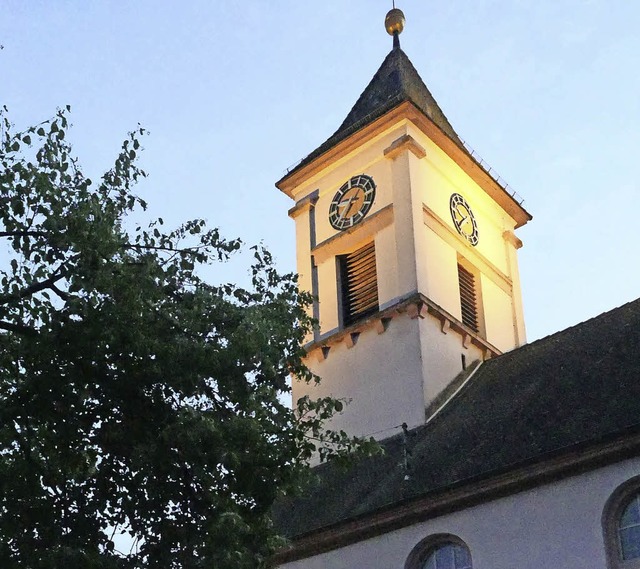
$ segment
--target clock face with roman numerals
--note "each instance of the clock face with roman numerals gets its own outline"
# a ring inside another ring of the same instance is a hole
[[[376,185],[371,177],[363,174],[353,177],[344,184],[336,193],[329,207],[329,221],[332,227],[338,230],[344,230],[352,227],[364,219],[371,207],[375,198]]]
[[[454,224],[459,234],[467,240],[471,245],[476,246],[479,240],[478,233],[477,223],[473,213],[469,205],[461,194],[453,193],[450,199],[450,210]]]

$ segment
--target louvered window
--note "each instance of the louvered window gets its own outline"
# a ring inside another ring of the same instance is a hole
[[[458,264],[458,271],[460,295],[462,318],[462,322],[474,331],[479,333],[479,324],[477,299],[476,280],[475,275],[463,267],[462,265]]]
[[[343,323],[346,327],[359,319],[374,313],[378,310],[378,298],[375,249],[373,242],[350,254],[338,257],[341,285]]]

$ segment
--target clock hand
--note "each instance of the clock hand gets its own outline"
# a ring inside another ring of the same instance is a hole
[[[339,221],[343,220],[350,209],[353,202],[357,195],[353,194],[344,207],[338,219]],[[343,202],[342,202],[338,205],[342,205],[345,203]]]

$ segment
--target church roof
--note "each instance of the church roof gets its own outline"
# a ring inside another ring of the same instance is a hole
[[[298,170],[355,132],[378,118],[393,108],[406,101],[410,101],[462,149],[466,152],[463,144],[408,57],[398,45],[392,49],[341,125],[333,135],[292,169],[285,177]]]
[[[276,524],[289,537],[301,536],[351,520],[363,518],[396,505],[432,496],[556,458],[579,455],[599,444],[618,441],[640,432],[640,299],[595,318],[485,362],[457,394],[425,425],[410,431],[407,444],[401,435],[382,441],[385,455],[364,459],[346,471],[329,462],[316,468],[317,480],[305,496],[282,505],[284,509],[276,510]],[[404,451],[410,452],[405,464]]]

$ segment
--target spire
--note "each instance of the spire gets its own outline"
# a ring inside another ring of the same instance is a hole
[[[394,48],[388,55],[345,119],[331,139],[342,138],[350,129],[364,126],[406,100],[411,102],[457,144],[462,145],[456,133],[408,57],[400,47]]]
[[[427,117],[457,145],[466,153],[463,144],[408,57],[400,47],[399,34],[403,31],[405,22],[404,13],[395,7],[387,13],[385,27],[388,33],[393,36],[393,48],[358,99],[336,132],[327,140],[292,169],[285,177],[307,164],[349,136],[377,119],[403,102],[409,101]]]

